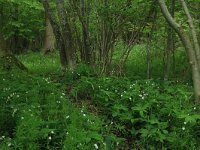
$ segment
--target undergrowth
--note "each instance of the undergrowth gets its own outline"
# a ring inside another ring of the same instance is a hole
[[[6,71],[1,68],[0,75],[1,84],[0,85],[0,134],[0,149],[4,150],[13,149],[25,150],[50,149],[95,149],[95,147],[102,149],[104,148],[104,144],[103,132],[101,131],[102,121],[98,118],[90,113],[84,108],[76,108],[68,99],[64,92],[62,93],[61,89],[56,86],[47,79],[31,75],[22,71],[17,69],[13,69],[9,71]]]
[[[144,149],[193,149],[195,150],[200,148],[200,112],[199,105],[193,104],[193,98],[192,86],[184,82],[176,81],[163,81],[158,79],[144,80],[142,75],[137,78],[128,73],[128,77],[104,76],[98,76],[93,69],[83,64],[78,64],[73,71],[68,71],[64,76],[59,70],[59,63],[57,54],[53,54],[45,56],[35,53],[31,54],[21,55],[17,57],[28,67],[29,72],[24,72],[15,68],[5,70],[5,67],[0,68],[0,104],[0,149],[4,150],[11,149],[28,149],[32,150],[43,149],[56,149],[71,150],[78,149],[82,150],[97,149],[104,149],[108,150],[115,149],[137,149],[135,150]],[[131,71],[130,66],[127,70]]]
[[[106,122],[105,128],[107,128],[118,137],[123,139],[125,139],[118,143],[119,147],[127,147],[127,149],[199,149],[200,147],[199,143],[200,137],[200,111],[199,107],[193,103],[193,99],[192,87],[187,84],[179,83],[179,81],[144,80],[133,80],[123,77],[98,77],[93,74],[89,74],[87,69],[85,73],[80,73],[80,68],[70,73],[77,78],[71,84],[71,91],[70,89],[71,98],[78,102],[87,103],[88,100],[98,111],[99,115],[103,116]]]

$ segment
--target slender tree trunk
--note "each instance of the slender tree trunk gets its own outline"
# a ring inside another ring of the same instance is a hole
[[[152,36],[151,34],[148,40],[146,49],[147,57],[147,79],[150,79],[151,77],[151,50],[152,46],[151,45],[151,40]]]
[[[199,66],[200,67],[200,48],[197,37],[197,32],[195,30],[194,21],[193,23],[193,18],[191,16],[187,6],[184,0],[180,0],[181,3],[183,7],[185,13],[188,19],[189,28],[191,32],[192,37],[191,41],[192,40],[194,46],[195,54],[197,61],[197,62]],[[200,68],[199,69],[200,72]]]
[[[89,8],[90,2],[89,2],[85,0],[81,0],[81,5],[82,15],[81,24],[82,22],[83,38],[83,45],[85,53],[85,59],[84,61],[89,64],[91,64],[91,59],[92,61],[91,54],[90,44],[89,33]]]
[[[17,28],[15,29],[14,30],[14,36],[12,40],[12,42],[13,42],[11,47],[9,48],[11,48],[13,53],[19,53],[23,50],[20,50],[20,47],[19,42],[20,44],[19,39],[19,35],[18,37],[19,33],[19,32]],[[14,21],[18,22],[16,21],[20,20],[18,19],[19,11],[19,7],[18,9],[19,5],[17,4],[14,5],[14,9],[15,15],[13,17]]]
[[[157,13],[157,11],[154,11],[153,13],[152,22],[152,27],[150,33],[148,35],[148,39],[146,51],[147,53],[147,79],[150,79],[151,77],[151,68],[152,70],[151,65],[151,60],[152,62],[151,57],[152,43],[151,45],[152,41],[153,35],[156,25]]]
[[[172,28],[173,28],[180,38],[188,54],[189,59],[192,69],[192,75],[193,79],[194,91],[195,99],[196,103],[200,103],[200,73],[198,59],[198,52],[196,52],[197,50],[195,47],[196,41],[194,33],[191,34],[193,34],[192,38],[183,30],[182,26],[175,21],[168,10],[164,0],[158,0],[161,10],[166,20]],[[194,28],[192,26],[192,18],[188,15],[190,15],[184,0],[180,0],[187,16],[188,17],[189,27],[192,32],[195,32]]]
[[[174,50],[174,41],[173,30],[170,26],[166,29],[168,30],[167,33],[168,34],[167,37],[167,43],[165,51],[164,62],[164,80],[168,80],[170,74],[171,66],[171,57],[172,53]],[[170,3],[170,13],[173,18],[174,16],[174,10],[175,4],[175,0],[171,0]]]

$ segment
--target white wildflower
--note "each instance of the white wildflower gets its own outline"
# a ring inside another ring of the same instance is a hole
[[[96,144],[94,144],[95,149],[98,149],[98,145]]]
[[[185,130],[185,127],[183,125],[182,130]]]
[[[50,135],[48,138],[50,141],[52,139]]]
[[[17,111],[17,109],[15,108],[12,114],[12,117],[14,117],[14,116]]]

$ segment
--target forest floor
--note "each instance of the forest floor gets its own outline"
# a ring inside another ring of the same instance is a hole
[[[0,85],[0,90],[3,91],[0,95],[1,104],[0,119],[0,149],[62,149],[71,150],[80,149],[84,150],[95,149],[109,150],[114,149],[130,150],[135,149],[199,149],[200,131],[200,108],[192,102],[193,97],[192,90],[192,86],[187,83],[178,81],[162,81],[158,79],[151,80],[141,79],[134,79],[130,77],[104,76],[99,76],[91,69],[85,65],[79,64],[75,69],[64,74],[59,69],[59,60],[56,54],[44,55],[36,53],[18,55],[19,60],[29,69],[28,73],[14,69],[9,71],[2,70],[0,74],[3,84]]]

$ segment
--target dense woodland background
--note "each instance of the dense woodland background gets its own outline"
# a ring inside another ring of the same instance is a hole
[[[105,150],[111,150],[182,149],[195,150],[200,149],[200,59],[200,0],[93,0],[0,0],[0,126],[0,149],[31,150],[45,149],[82,150],[100,149]]]

